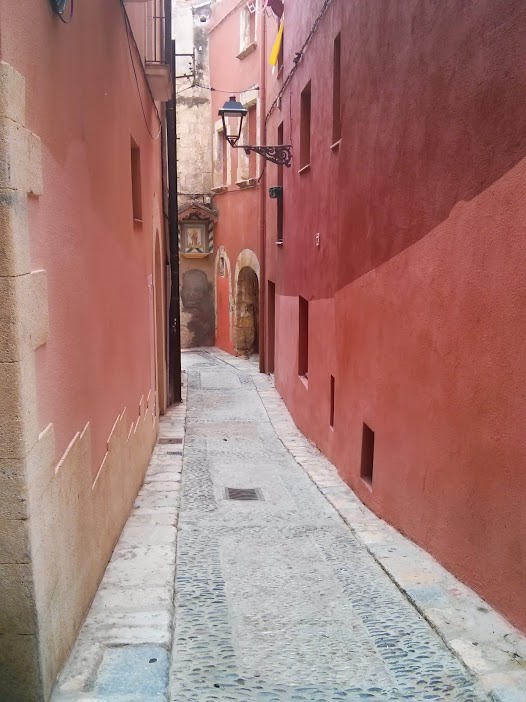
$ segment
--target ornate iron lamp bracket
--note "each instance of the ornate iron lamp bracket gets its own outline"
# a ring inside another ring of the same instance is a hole
[[[235,148],[243,149],[248,156],[252,151],[260,155],[266,160],[278,165],[290,168],[292,159],[292,145],[281,145],[261,146],[245,145],[241,146],[237,145],[231,145]]]

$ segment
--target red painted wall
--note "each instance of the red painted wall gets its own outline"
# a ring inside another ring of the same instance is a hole
[[[90,422],[93,445],[93,472],[99,468],[114,421],[126,406],[130,425],[137,417],[140,398],[155,390],[154,359],[151,353],[153,316],[148,277],[152,274],[154,202],[161,203],[160,140],[151,139],[146,127],[131,66],[120,0],[92,0],[76,3],[72,24],[64,25],[52,13],[50,2],[0,2],[1,56],[26,78],[27,127],[42,139],[44,195],[29,199],[32,267],[46,269],[48,278],[50,327],[48,343],[37,351],[37,375],[40,427],[54,423],[59,458],[77,432]],[[132,217],[130,143],[132,136],[141,150],[143,225],[134,226]],[[155,136],[158,124],[141,69],[137,63],[139,87],[149,128]],[[128,6],[139,45],[143,46],[143,5]]]
[[[301,429],[335,462],[343,476],[367,505],[435,556],[522,629],[526,629],[526,513],[523,507],[526,491],[525,401],[526,368],[523,351],[525,334],[526,197],[526,116],[522,104],[526,89],[526,17],[520,0],[488,0],[467,4],[458,0],[400,0],[384,4],[334,0],[300,63],[281,103],[268,120],[269,142],[283,119],[286,140],[294,145],[295,163],[284,175],[285,201],[284,246],[275,247],[275,203],[267,201],[268,278],[276,283],[276,383]],[[286,0],[285,77],[324,2],[319,0]],[[332,45],[340,31],[342,46],[342,139],[338,148],[331,149],[332,103]],[[310,79],[312,83],[312,157],[309,171],[299,175],[300,92]],[[309,388],[297,375],[298,295],[310,300]],[[375,461],[372,493],[359,478],[362,423],[375,430]],[[336,376],[335,429],[329,427],[330,374]],[[284,78],[269,74],[270,105]],[[269,52],[277,22],[268,20]],[[271,166],[268,185],[278,177]]]

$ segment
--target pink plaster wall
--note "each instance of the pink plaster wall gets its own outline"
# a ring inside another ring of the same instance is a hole
[[[367,505],[426,549],[521,628],[526,630],[525,464],[524,341],[526,334],[525,298],[526,154],[523,137],[526,123],[521,97],[525,92],[526,16],[518,0],[479,2],[408,0],[386,3],[360,3],[334,0],[288,89],[281,108],[269,119],[269,140],[283,119],[286,139],[294,144],[295,163],[285,174],[285,227],[283,248],[275,247],[274,203],[267,202],[268,278],[276,283],[276,383],[300,428],[320,446]],[[285,75],[321,7],[322,0],[286,0]],[[307,81],[312,80],[312,155],[310,172],[298,174],[299,96]],[[338,149],[331,149],[332,93],[332,42],[342,32],[342,140]],[[298,295],[310,300],[309,389],[297,375]],[[361,431],[363,421],[375,431],[375,461],[372,493],[360,478]],[[329,428],[330,373],[336,378],[335,427]],[[282,79],[269,75],[270,104]],[[269,44],[275,33],[275,20],[269,20]],[[268,168],[269,186],[276,177],[275,169]],[[321,246],[315,246],[315,233],[321,233]]]
[[[127,406],[130,421],[137,417],[140,398],[154,391],[151,349],[152,300],[147,281],[152,272],[154,201],[161,202],[160,140],[152,140],[146,128],[131,67],[122,10],[118,0],[92,0],[75,3],[74,21],[66,26],[53,16],[49,3],[0,1],[1,57],[24,75],[27,85],[27,127],[42,138],[44,194],[30,201],[31,257],[33,267],[48,271],[50,328],[48,343],[37,352],[38,409],[41,429],[53,422],[57,440],[57,457],[61,456],[74,434],[90,422],[93,440],[93,473],[97,471],[106,450],[106,441],[117,416]],[[141,148],[143,224],[134,226],[132,218],[130,149],[131,136]],[[139,87],[150,130],[155,134],[159,127],[139,64],[137,68]],[[142,47],[143,5],[128,6]]]

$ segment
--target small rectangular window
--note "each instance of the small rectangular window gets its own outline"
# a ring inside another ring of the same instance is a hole
[[[308,372],[309,366],[308,362],[309,358],[309,304],[307,300],[299,296],[299,308],[298,343],[298,375],[308,379]]]
[[[330,427],[334,429],[334,420],[335,398],[335,378],[331,374],[330,379]]]
[[[268,331],[268,343],[267,366],[267,373],[274,373],[275,361],[276,322],[276,304],[275,283],[269,280],[268,283],[267,299]]]
[[[309,82],[301,93],[300,135],[300,168],[304,168],[310,164],[311,152],[311,82]]]
[[[142,193],[141,170],[140,148],[131,137],[131,178],[132,200],[132,204],[133,220],[138,223],[142,222]]]
[[[284,198],[282,196],[277,198],[277,242],[283,242],[284,212]],[[278,126],[277,137],[277,144],[281,146],[284,142],[284,127],[283,122]],[[284,166],[279,164],[278,169],[278,186],[282,188],[283,184]]]
[[[360,475],[362,479],[370,489],[372,489],[374,461],[374,442],[375,438],[374,433],[364,422],[363,426],[362,437],[361,466]]]
[[[254,105],[248,108],[248,144],[253,145],[257,143],[257,114],[256,105]],[[257,154],[251,151],[248,157],[249,163],[249,178],[256,178],[257,172]]]
[[[238,176],[239,152],[239,150],[230,148],[229,150],[230,162],[230,169],[229,176],[231,184],[236,183]]]
[[[341,138],[341,35],[339,34],[334,41],[333,66],[333,105],[332,128],[332,144],[336,144]]]
[[[254,43],[256,40],[256,11],[252,12],[248,9],[249,15],[248,19],[249,31],[249,43]]]
[[[228,178],[228,160],[227,141],[223,130],[219,134],[222,144],[222,184],[226,186],[228,183],[227,176]]]

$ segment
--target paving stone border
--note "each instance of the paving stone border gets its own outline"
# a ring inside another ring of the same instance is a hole
[[[98,702],[102,700],[114,702],[161,702],[167,699],[173,630],[175,567],[177,533],[186,413],[186,381],[183,385],[183,402],[170,408],[160,420],[159,436],[141,489],[118,542],[69,659],[58,679],[51,698],[52,702]]]
[[[253,380],[276,433],[286,448],[344,520],[358,540],[379,564],[389,577],[439,635],[450,649],[475,676],[494,702],[526,702],[526,638],[473,591],[445,569],[429,554],[406,538],[364,506],[339,475],[334,465],[299,431],[274,385],[272,377],[256,373],[254,362],[232,357],[220,350],[214,349],[209,352],[227,364],[253,375]]]

